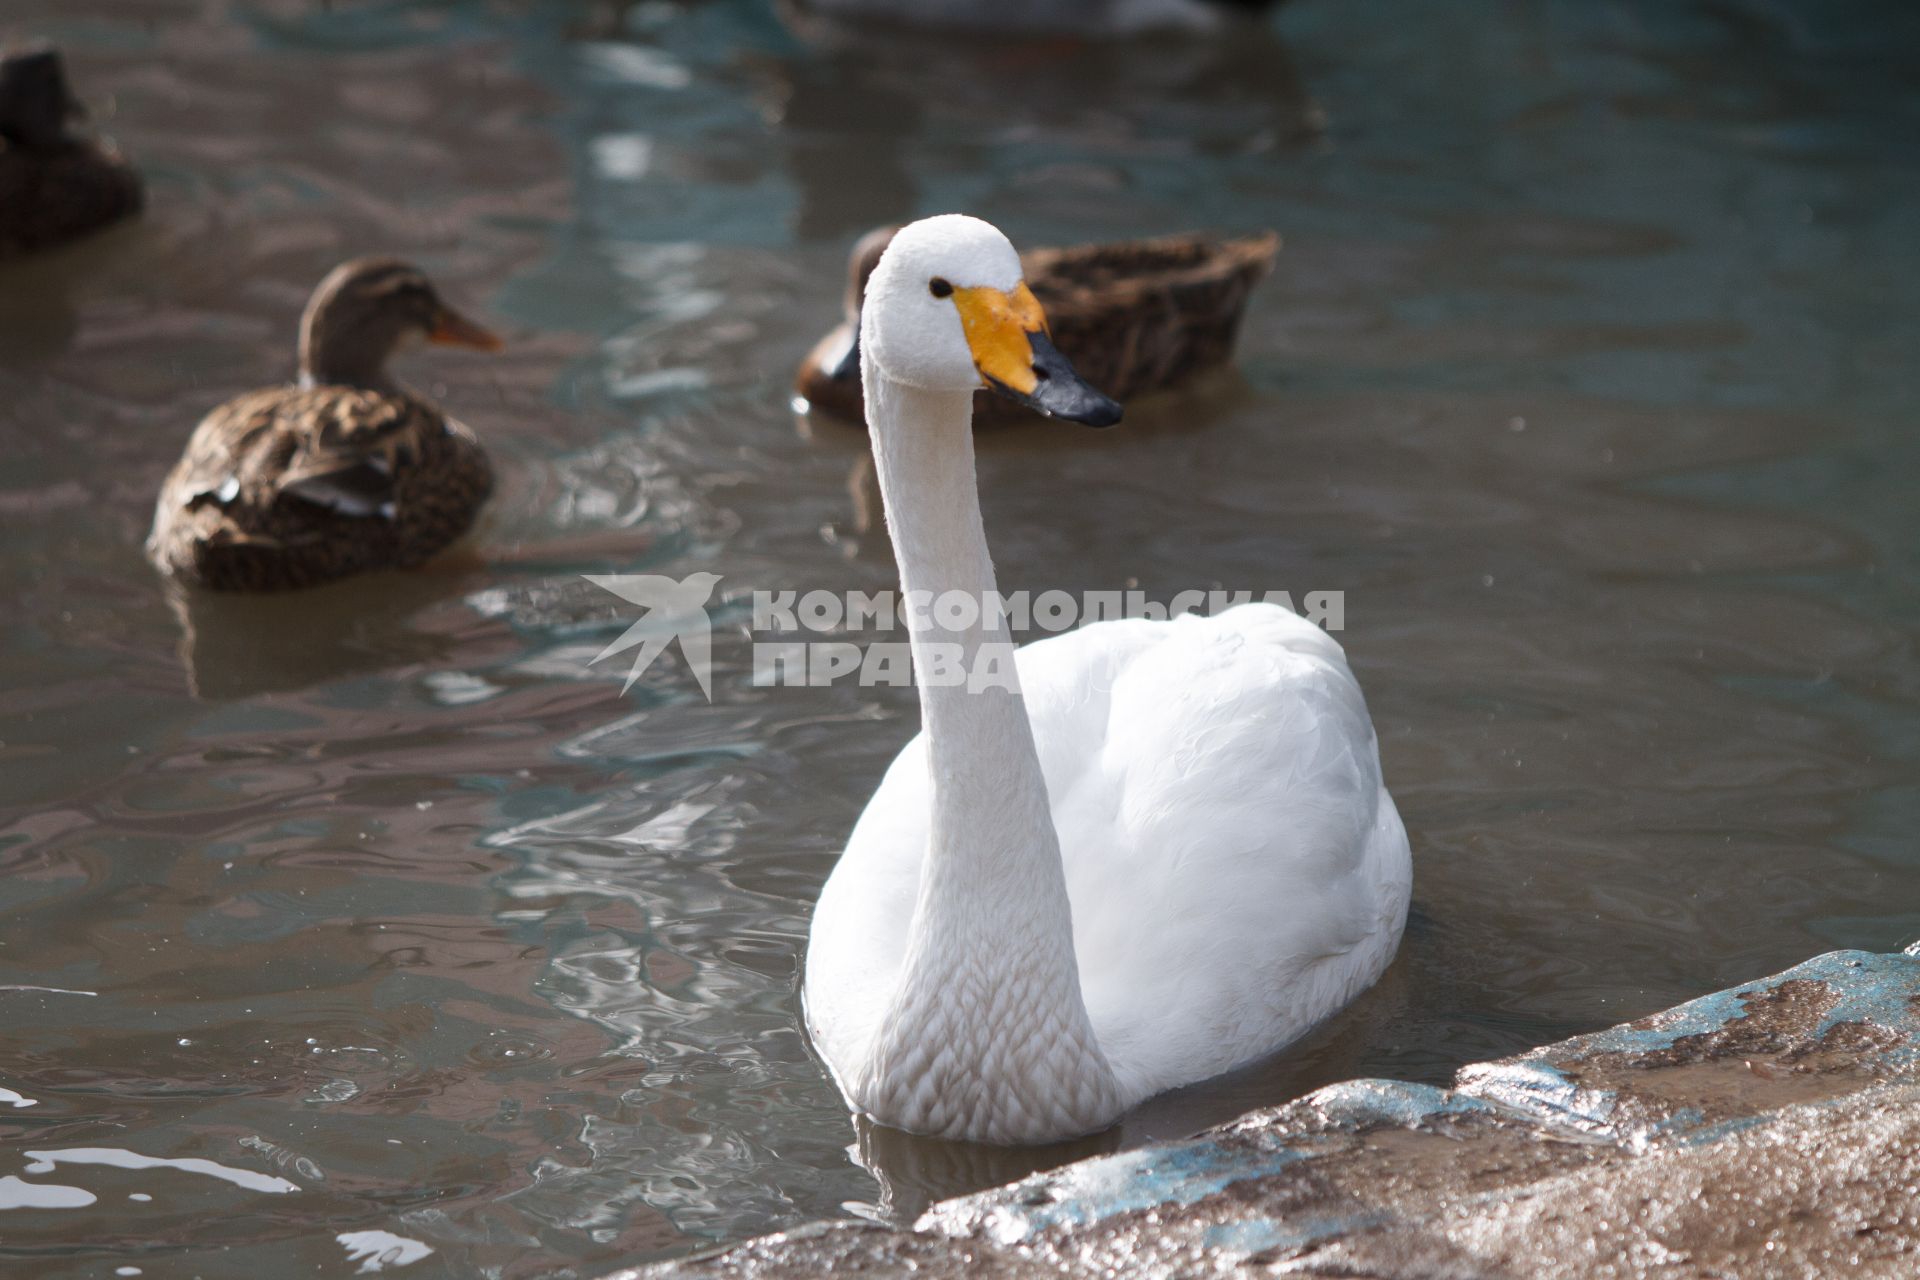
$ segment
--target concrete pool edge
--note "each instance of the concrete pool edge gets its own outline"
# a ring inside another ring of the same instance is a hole
[[[1101,1156],[931,1207],[909,1230],[853,1221],[816,1223],[689,1258],[617,1273],[624,1280],[669,1277],[802,1277],[844,1268],[879,1275],[1296,1275],[1404,1277],[1915,1275],[1920,1263],[1920,1025],[1920,953],[1838,952],[1622,1025],[1460,1070],[1451,1089],[1381,1080],[1347,1081],[1188,1139]]]

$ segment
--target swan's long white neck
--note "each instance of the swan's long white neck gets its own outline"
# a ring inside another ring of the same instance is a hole
[[[858,1105],[881,1122],[923,1133],[998,1141],[1032,1141],[1089,1132],[1110,1123],[1122,1108],[1112,1070],[1097,1044],[1082,997],[1058,837],[1014,664],[1011,637],[998,614],[956,631],[935,619],[911,635],[933,793],[931,835],[899,983],[861,1078],[847,1081]],[[882,373],[863,342],[863,376],[879,481],[905,592],[964,592],[984,606],[996,584],[979,510],[971,424],[972,392],[908,387]],[[964,671],[994,670],[995,679],[975,688],[933,677],[956,657]]]

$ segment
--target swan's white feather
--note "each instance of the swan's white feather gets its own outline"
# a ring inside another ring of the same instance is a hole
[[[1083,997],[1096,1035],[1128,1106],[1167,1088],[1202,1080],[1282,1048],[1377,979],[1395,951],[1405,918],[1411,877],[1407,836],[1382,781],[1374,735],[1360,690],[1337,643],[1319,628],[1279,606],[1249,603],[1210,617],[1103,622],[1023,647],[1016,658],[1064,862]],[[916,737],[897,756],[854,830],[817,906],[807,964],[808,1019],[825,1058],[841,1074],[863,1060],[897,989],[930,831],[931,789],[924,739]]]

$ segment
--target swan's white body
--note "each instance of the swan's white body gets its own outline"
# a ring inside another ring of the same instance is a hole
[[[1393,956],[1404,924],[1411,880],[1408,840],[1382,778],[1365,702],[1337,644],[1317,627],[1274,605],[1244,605],[1210,617],[1100,622],[1016,651],[1017,689],[928,683],[927,645],[952,645],[971,662],[1012,650],[1003,626],[914,630],[925,730],[895,758],[817,904],[806,968],[807,1015],[815,1041],[854,1106],[880,1122],[916,1132],[990,1142],[1042,1142],[1100,1129],[1152,1094],[1212,1076],[1280,1049],[1371,985]],[[1018,285],[1018,261],[1000,233],[969,218],[933,218],[902,232],[870,284],[862,331],[865,387],[883,495],[907,590],[989,592],[994,587],[978,510],[968,416],[975,378],[957,320],[946,333],[925,296],[928,276],[1005,291]]]

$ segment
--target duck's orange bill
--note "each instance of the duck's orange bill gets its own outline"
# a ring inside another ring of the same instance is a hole
[[[434,344],[467,348],[490,352],[500,350],[504,344],[499,336],[449,308],[442,307],[437,316],[433,329],[429,331],[428,340]]]
[[[998,384],[1021,394],[1030,394],[1037,384],[1031,335],[1048,332],[1043,309],[1023,280],[1011,293],[985,286],[955,288],[952,294],[974,362],[985,382]]]

